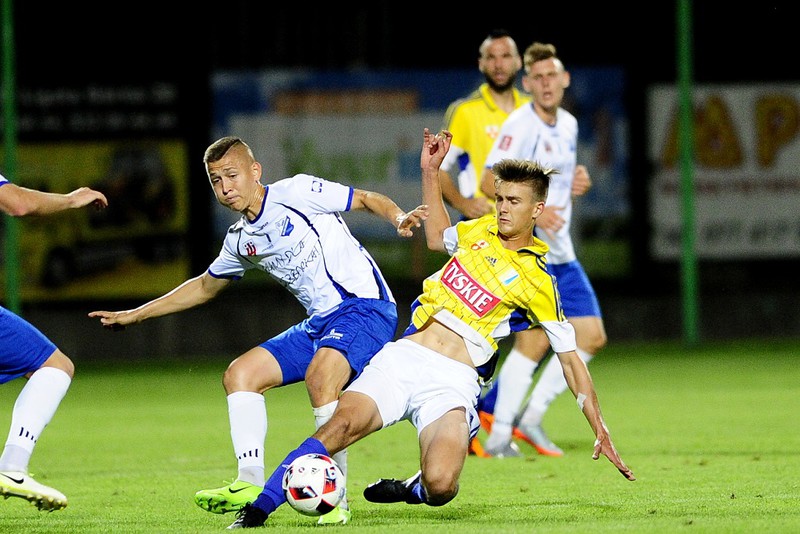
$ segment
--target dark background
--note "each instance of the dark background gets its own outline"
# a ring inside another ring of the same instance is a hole
[[[145,0],[82,7],[75,3],[18,1],[14,7],[17,83],[22,86],[55,87],[72,83],[116,83],[165,79],[179,81],[190,153],[198,159],[209,142],[211,118],[209,75],[215,70],[304,67],[323,69],[439,69],[477,67],[477,47],[491,28],[506,28],[515,37],[521,50],[535,40],[555,43],[566,67],[623,66],[628,82],[626,100],[631,119],[631,177],[646,177],[632,183],[634,275],[628,280],[595,280],[612,340],[624,336],[679,337],[680,333],[680,266],[651,262],[647,248],[648,217],[645,179],[651,173],[646,157],[645,93],[650,84],[677,81],[678,1],[637,2],[561,2],[543,6],[502,4],[492,13],[486,4],[475,10],[458,3],[352,4],[313,8],[310,4],[236,0],[216,3],[178,4]],[[691,17],[692,76],[697,83],[796,82],[800,79],[795,8],[790,2],[757,2],[744,5],[714,0],[693,2]],[[704,317],[715,320],[702,326],[705,337],[800,334],[800,324],[793,295],[800,293],[800,259],[750,262],[744,258],[737,262],[704,262],[699,265]],[[193,247],[193,273],[201,272],[216,251],[207,248],[208,196],[202,165],[193,165],[190,172],[194,224],[198,238]],[[776,320],[751,327],[753,313],[766,310]],[[772,295],[761,304],[742,306],[756,295]],[[743,216],[757,216],[742,206]],[[409,298],[419,288],[408,288]]]
[[[625,65],[634,79],[643,82],[675,80],[677,0],[631,4],[627,2],[571,2],[532,7],[503,6],[503,11],[469,10],[457,3],[370,5],[312,7],[304,3],[274,5],[270,2],[237,0],[180,7],[170,2],[121,2],[89,7],[63,2],[17,2],[14,7],[19,79],[43,81],[70,78],[102,80],[168,75],[180,72],[192,77],[196,70],[302,66],[322,68],[459,68],[475,63],[477,47],[490,28],[508,28],[522,49],[534,40],[555,42],[566,65]],[[695,2],[691,9],[695,76],[698,82],[721,81],[797,80],[800,68],[792,56],[796,49],[796,12],[789,1],[755,2],[740,6],[717,0]]]

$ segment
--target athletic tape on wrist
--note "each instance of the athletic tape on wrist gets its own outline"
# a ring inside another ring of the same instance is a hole
[[[584,404],[587,397],[584,393],[579,393],[576,397],[576,401],[578,406],[582,412],[584,408]]]

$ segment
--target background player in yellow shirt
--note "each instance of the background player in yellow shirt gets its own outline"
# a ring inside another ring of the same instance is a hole
[[[506,30],[493,30],[482,42],[479,48],[478,69],[485,77],[485,82],[466,97],[453,101],[448,107],[444,119],[444,129],[453,133],[453,142],[440,171],[442,193],[446,202],[468,219],[476,218],[491,212],[494,201],[479,190],[485,159],[503,123],[511,111],[530,101],[529,97],[515,87],[522,62],[516,43]]]

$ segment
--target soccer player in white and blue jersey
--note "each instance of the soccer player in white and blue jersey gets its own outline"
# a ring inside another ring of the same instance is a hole
[[[196,492],[195,504],[212,513],[235,512],[257,497],[264,483],[264,443],[268,427],[264,391],[305,380],[317,427],[329,420],[343,388],[358,376],[375,353],[395,336],[397,325],[396,302],[376,262],[350,232],[340,213],[352,210],[368,210],[392,223],[401,237],[409,237],[428,211],[421,206],[407,213],[386,196],[301,173],[265,186],[261,182],[262,168],[248,145],[238,137],[223,137],[208,147],[203,157],[210,183],[219,203],[243,216],[228,229],[219,255],[202,275],[188,280],[170,292],[135,309],[116,312],[98,311],[89,313],[107,327],[122,327],[203,304],[220,293],[232,281],[241,278],[247,270],[260,270],[272,276],[298,299],[307,312],[307,319],[241,355],[231,363],[222,378],[227,397],[232,442],[238,465],[238,478],[228,486]],[[351,515],[345,500],[340,507],[320,518],[321,523],[346,523]],[[346,475],[346,450],[335,458]]]
[[[0,306],[0,384],[22,377],[27,379],[14,404],[10,428],[0,459],[0,495],[24,498],[42,510],[52,511],[66,508],[68,501],[64,494],[35,480],[28,472],[29,463],[36,444],[70,387],[75,368],[73,362],[56,345],[34,326],[8,309]],[[67,194],[43,192],[15,185],[0,174],[0,211],[13,217],[42,216],[91,205],[104,209],[108,203],[104,194],[84,186]]]
[[[504,123],[492,149],[487,157],[482,186],[487,195],[494,191],[494,178],[490,167],[502,159],[515,158],[531,160],[557,169],[559,173],[552,179],[544,213],[537,219],[535,232],[549,247],[547,258],[548,271],[557,278],[565,314],[575,328],[579,354],[586,364],[606,343],[606,335],[599,304],[593,288],[576,255],[570,233],[570,225],[573,205],[572,197],[583,193],[590,183],[586,168],[577,164],[578,123],[573,115],[561,107],[565,89],[569,86],[570,78],[553,45],[535,42],[526,49],[523,61],[525,72],[522,85],[532,96],[532,103],[514,110]],[[512,434],[530,443],[540,454],[559,456],[564,453],[544,433],[541,424],[544,415],[551,402],[568,388],[558,358],[551,358],[543,370],[516,428],[512,426],[532,380],[533,372],[550,349],[540,328],[520,332],[515,338],[515,344],[499,371],[495,386],[485,397],[481,415],[485,425],[487,412],[492,411],[491,398],[496,393],[490,434],[485,446],[487,453],[497,456],[519,456],[518,448],[511,440]]]
[[[359,377],[344,390],[333,417],[289,454],[271,474],[258,498],[241,509],[230,529],[261,527],[275,510],[287,500],[280,484],[287,466],[297,457],[311,453],[330,455],[376,431],[406,420],[417,429],[421,471],[406,480],[382,479],[364,489],[364,497],[370,502],[444,505],[456,497],[470,439],[479,429],[476,406],[480,389],[478,368],[488,362],[497,350],[497,341],[510,334],[513,325],[542,326],[569,375],[569,385],[595,436],[593,459],[604,454],[628,481],[636,478],[618,455],[601,413],[598,399],[587,367],[577,354],[573,327],[564,317],[553,278],[545,268],[543,258],[548,246],[532,235],[534,222],[543,209],[551,170],[526,160],[506,160],[493,167],[497,172],[496,213],[451,225],[442,197],[439,169],[453,135],[447,130],[435,136],[425,129],[421,157],[423,201],[429,206],[424,231],[428,248],[452,256],[440,270],[424,281],[421,295],[414,304],[411,324],[398,341],[390,342],[375,356]]]

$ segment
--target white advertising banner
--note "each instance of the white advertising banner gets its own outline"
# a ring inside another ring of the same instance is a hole
[[[758,85],[696,86],[693,90],[693,114],[694,164],[692,168],[694,189],[695,231],[695,246],[698,257],[706,259],[773,259],[800,256],[800,85]],[[648,93],[649,158],[654,168],[649,192],[652,255],[657,259],[677,259],[681,253],[682,202],[681,197],[681,164],[678,143],[678,94],[676,86],[655,86]]]

